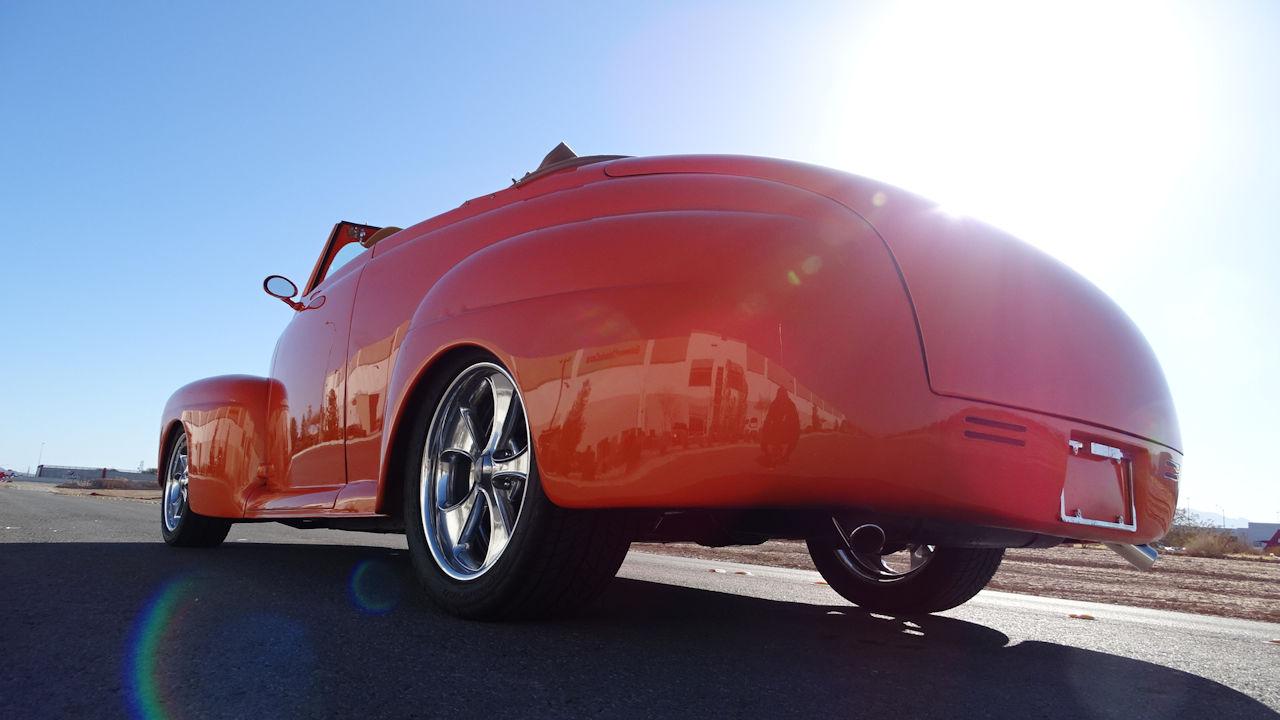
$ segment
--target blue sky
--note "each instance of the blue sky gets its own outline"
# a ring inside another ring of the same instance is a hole
[[[274,341],[291,313],[260,292],[261,277],[277,271],[303,280],[334,220],[408,225],[507,184],[562,139],[584,154],[745,153],[805,160],[887,180],[1007,229],[1063,259],[1112,294],[1143,328],[1166,369],[1183,428],[1186,457],[1183,496],[1195,508],[1270,521],[1280,518],[1280,480],[1269,452],[1280,435],[1279,324],[1280,208],[1280,5],[1272,3],[939,4],[844,3],[495,5],[463,10],[461,3],[56,3],[0,2],[0,215],[9,223],[0,247],[0,467],[34,467],[43,441],[45,462],[133,467],[153,463],[159,411],[171,390],[194,378],[229,372],[266,374]]]

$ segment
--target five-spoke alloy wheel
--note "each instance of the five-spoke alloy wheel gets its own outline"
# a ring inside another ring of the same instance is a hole
[[[571,510],[557,506],[543,492],[528,414],[515,378],[495,357],[479,350],[462,350],[439,361],[413,396],[414,412],[403,434],[404,523],[411,557],[418,575],[432,601],[457,616],[479,619],[545,616],[568,611],[593,599],[611,579],[625,556],[634,526],[626,511]]]
[[[933,558],[936,550],[936,546],[923,544],[910,544],[903,546],[887,548],[888,552],[876,553],[859,553],[846,549],[835,550],[837,557],[847,568],[850,572],[860,576],[869,581],[883,583],[901,581],[923,570]]]
[[[491,569],[509,544],[518,523],[528,485],[531,456],[528,427],[521,401],[513,380],[501,367],[491,363],[477,363],[458,376],[446,391],[428,431],[421,469],[420,490],[425,538],[439,569],[458,581],[473,580]]]

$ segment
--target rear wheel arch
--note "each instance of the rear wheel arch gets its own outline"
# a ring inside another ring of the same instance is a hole
[[[462,351],[441,356],[424,379],[414,405],[407,407],[400,434],[413,440],[401,442],[400,466],[391,468],[390,480],[403,486],[400,498],[410,556],[420,581],[433,602],[450,613],[468,618],[490,620],[558,615],[580,607],[595,598],[617,571],[635,534],[631,513],[571,510],[557,506],[540,489],[532,441],[502,463],[524,453],[527,461],[519,504],[508,541],[491,561],[487,549],[483,550],[486,565],[473,575],[473,568],[452,566],[438,554],[439,515],[433,516],[439,496],[432,495],[431,510],[421,494],[425,486],[416,467],[427,467],[426,452],[438,458],[439,447],[432,439],[444,408],[456,407],[455,387],[472,381],[476,373],[497,375],[499,370],[511,383],[517,382],[500,355],[477,346],[465,346]],[[485,507],[492,508],[497,487],[484,479],[499,463],[496,454],[481,464],[488,469],[479,474],[470,473],[473,496],[478,490],[486,495]],[[509,405],[523,415],[523,401],[517,396]],[[487,427],[482,413],[477,413],[479,429]],[[479,538],[487,546],[493,536],[486,534]],[[463,529],[452,541],[467,537]],[[496,447],[493,435],[487,447]],[[468,544],[452,546],[465,551]],[[464,505],[459,501],[449,513]]]
[[[462,342],[445,348],[426,361],[406,384],[394,413],[387,426],[388,439],[387,448],[380,472],[380,494],[376,512],[403,520],[403,488],[396,474],[406,461],[413,440],[412,433],[405,432],[406,427],[412,423],[413,414],[420,410],[430,391],[432,382],[442,372],[448,373],[452,367],[462,359],[477,353],[502,357],[491,349],[474,342]]]

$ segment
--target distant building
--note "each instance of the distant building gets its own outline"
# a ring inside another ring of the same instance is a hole
[[[1251,547],[1264,547],[1270,544],[1280,544],[1280,523],[1258,523],[1250,522],[1245,530],[1245,540]]]
[[[69,481],[74,481],[115,477],[133,480],[155,480],[156,476],[154,473],[144,473],[118,470],[113,468],[100,467],[63,466],[40,464],[34,476]]]
[[[97,468],[77,466],[41,465],[37,466],[36,477],[41,477],[63,479],[80,479],[103,478],[107,477],[108,468],[101,467]]]

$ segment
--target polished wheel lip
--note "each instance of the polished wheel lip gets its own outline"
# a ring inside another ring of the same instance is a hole
[[[513,377],[502,367],[491,362],[478,362],[467,367],[447,387],[432,416],[424,444],[419,483],[420,510],[424,535],[435,564],[448,576],[459,581],[473,581],[490,570],[507,549],[516,530],[524,507],[532,461],[532,448],[522,399]]]
[[[186,511],[188,503],[189,461],[186,437],[183,433],[175,444],[166,467],[166,480],[162,504],[163,510],[163,519],[166,529],[170,532],[176,531]]]
[[[933,545],[913,543],[908,545],[903,552],[907,553],[904,559],[907,565],[904,569],[899,562],[890,563],[885,560],[891,558],[898,559],[903,553],[899,552],[883,555],[872,553],[855,553],[846,549],[836,549],[837,558],[846,569],[860,578],[874,583],[887,583],[898,582],[919,574],[933,559],[937,548]]]

